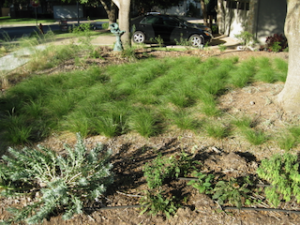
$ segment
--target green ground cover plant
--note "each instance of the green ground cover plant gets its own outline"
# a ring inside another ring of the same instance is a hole
[[[178,178],[180,174],[182,176],[183,176],[187,174],[193,170],[197,164],[197,162],[192,160],[192,159],[187,153],[183,152],[180,153],[182,154],[176,154],[178,155],[167,157],[169,156],[165,156],[163,157],[160,153],[152,162],[145,165],[143,171],[144,171],[144,175],[146,178],[149,189],[151,189],[160,188],[163,184],[165,179],[170,178]]]
[[[0,164],[0,179],[1,187],[5,187],[1,193],[2,196],[9,197],[20,198],[24,197],[31,198],[33,201],[22,208],[11,208],[7,209],[14,215],[6,222],[11,223],[17,223],[25,221],[29,224],[35,224],[40,223],[46,218],[56,213],[63,213],[63,218],[67,220],[71,218],[74,214],[82,214],[85,201],[95,201],[96,198],[100,198],[105,192],[107,188],[113,181],[113,175],[111,171],[112,165],[109,163],[111,152],[107,150],[100,144],[90,150],[87,149],[80,135],[77,133],[77,143],[73,149],[69,146],[64,146],[66,153],[65,155],[61,155],[50,149],[39,146],[38,149],[25,148],[21,151],[13,148],[8,149],[9,155],[4,155]]]
[[[181,176],[185,176],[191,172],[192,170],[196,169],[196,165],[201,164],[191,158],[193,157],[183,151],[179,154],[168,156],[163,156],[160,154],[153,160],[145,165],[143,169],[144,175],[146,179],[148,188],[146,195],[141,198],[140,202],[142,205],[142,209],[141,214],[147,212],[154,215],[160,213],[164,215],[168,218],[175,213],[180,206],[180,199],[178,199],[173,195],[164,191],[162,187],[166,179],[175,179]]]
[[[144,197],[140,200],[141,205],[143,206],[140,214],[143,214],[147,212],[151,215],[164,214],[168,220],[171,216],[175,214],[177,210],[180,206],[180,204],[178,204],[177,205],[175,196],[166,196],[167,194],[162,191],[156,191],[154,192],[148,191]]]
[[[254,185],[254,181],[249,177],[230,178],[229,180],[224,179],[219,177],[216,180],[214,174],[207,174],[200,172],[194,171],[193,175],[199,179],[197,180],[192,180],[187,183],[195,188],[201,193],[206,194],[217,201],[221,205],[227,204],[234,205],[239,208],[246,204],[251,204],[251,199],[250,197],[253,190]]]
[[[273,155],[270,159],[266,159],[262,160],[261,164],[257,170],[257,173],[259,177],[269,182],[272,185],[265,189],[265,193],[268,200],[270,202],[275,206],[278,206],[282,200],[288,202],[295,198],[299,204],[300,200],[300,192],[299,185],[300,181],[299,166],[299,161],[298,156],[289,153],[285,153],[282,155],[278,155],[280,154]]]

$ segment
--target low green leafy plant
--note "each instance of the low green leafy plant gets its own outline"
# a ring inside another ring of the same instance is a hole
[[[163,47],[164,43],[164,42],[161,36],[159,34],[159,36],[155,38],[155,41],[158,43],[159,47]]]
[[[212,190],[213,190],[213,186],[212,181],[214,179],[214,175],[212,174],[204,174],[200,172],[194,171],[194,176],[198,178],[198,180],[192,180],[188,182],[188,185],[190,185],[195,188],[200,192],[198,193],[211,194]]]
[[[227,49],[227,46],[223,45],[225,44],[221,44],[218,46],[220,51],[223,52]]]
[[[189,40],[183,38],[183,34],[182,33],[179,41],[175,40],[177,46],[178,45],[183,46],[190,47],[190,45],[191,45]]]
[[[0,165],[0,178],[1,186],[6,188],[1,192],[1,196],[19,198],[26,196],[29,197],[29,189],[30,191],[30,196],[34,196],[30,204],[21,208],[12,208],[8,209],[14,216],[5,222],[14,223],[25,221],[29,224],[41,223],[43,219],[48,218],[56,212],[63,212],[63,219],[69,219],[75,214],[79,214],[83,212],[83,202],[87,200],[93,201],[103,195],[107,188],[113,181],[113,176],[111,172],[112,165],[109,161],[111,152],[104,149],[102,145],[98,145],[94,148],[88,151],[80,135],[77,135],[78,141],[73,149],[66,145],[65,149],[67,153],[64,155],[59,154],[52,150],[39,146],[39,150],[26,148],[20,151],[9,147],[9,155],[3,155],[3,161]]]
[[[167,197],[166,198],[166,194],[162,191],[158,191],[158,193],[154,192],[150,192],[148,191],[147,195],[142,198],[141,197],[140,203],[143,205],[142,210],[140,214],[142,214],[148,211],[148,213],[152,215],[156,215],[160,213],[164,215],[169,219],[171,215],[175,214],[178,208],[179,208],[179,204],[174,203],[176,202],[175,196]]]
[[[268,181],[272,185],[265,189],[265,193],[267,198],[274,206],[278,206],[280,204],[281,200],[285,200],[287,202],[291,201],[293,195],[299,204],[300,200],[300,187],[299,189],[300,182],[299,165],[298,161],[298,157],[289,153],[286,153],[282,155],[277,154],[273,156],[269,159],[262,160],[261,164],[257,170],[257,173],[259,177]]]
[[[235,207],[241,208],[243,201],[249,198],[247,194],[251,192],[251,190],[247,187],[254,184],[251,181],[248,177],[242,179],[242,181],[237,180],[239,179],[232,178],[228,181],[220,181],[216,184],[214,189],[213,191],[214,193],[212,197],[213,199],[217,199],[218,203],[222,205],[227,202],[230,204],[233,204],[237,206]]]
[[[267,47],[268,51],[272,51],[277,52],[282,51],[288,47],[288,45],[287,38],[282,34],[274,33],[276,34],[271,35],[266,38],[266,49]]]
[[[190,157],[187,153],[182,152],[182,153],[177,155],[168,157],[164,157],[163,158],[161,154],[158,155],[156,159],[151,162],[146,164],[143,170],[144,172],[144,176],[146,177],[147,183],[149,188],[152,189],[162,186],[163,183],[166,178],[178,178],[180,174],[181,175],[184,175],[188,173],[191,169],[195,168],[194,165],[196,164]]]
[[[282,48],[280,44],[282,43],[279,42],[275,42],[271,45],[273,46],[270,46],[270,50],[273,52],[279,52]]]
[[[251,34],[251,33],[247,31],[244,31],[239,34],[234,36],[243,42],[241,43],[245,46],[249,44],[253,39],[253,34]]]

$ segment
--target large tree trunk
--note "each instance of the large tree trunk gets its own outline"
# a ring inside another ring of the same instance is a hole
[[[284,110],[288,113],[295,113],[300,114],[300,65],[299,61],[300,55],[300,43],[299,39],[300,35],[300,4],[299,0],[287,0],[288,7],[286,19],[285,24],[285,34],[288,40],[289,50],[289,55],[288,74],[286,82],[284,88],[277,97],[278,102],[280,103]]]
[[[130,22],[130,18],[131,0],[113,0],[114,3],[118,6],[119,10],[119,24],[120,30],[126,31],[125,32],[125,33],[122,37],[122,41],[123,45],[131,46],[131,37]]]

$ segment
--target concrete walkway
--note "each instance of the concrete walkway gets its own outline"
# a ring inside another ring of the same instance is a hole
[[[40,45],[32,48],[24,48],[9,54],[5,56],[0,58],[0,71],[4,72],[5,71],[9,71],[14,69],[26,63],[31,59],[29,57],[34,51],[38,50],[42,50],[46,49],[46,46],[44,45]]]

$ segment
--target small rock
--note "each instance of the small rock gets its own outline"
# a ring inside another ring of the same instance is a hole
[[[212,149],[214,152],[220,154],[218,153],[222,153],[222,151],[217,148],[218,147],[213,146]]]
[[[251,100],[250,105],[255,105],[255,103],[256,102],[252,101]]]

